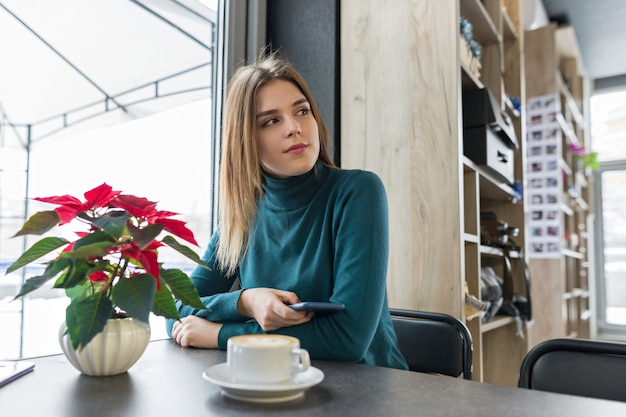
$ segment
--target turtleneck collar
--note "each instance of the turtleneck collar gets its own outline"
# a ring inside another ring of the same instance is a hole
[[[280,179],[270,177],[263,172],[263,188],[265,193],[263,197],[264,202],[274,208],[289,209],[294,209],[308,204],[324,182],[328,175],[329,168],[318,161],[314,167],[307,173],[297,176]]]

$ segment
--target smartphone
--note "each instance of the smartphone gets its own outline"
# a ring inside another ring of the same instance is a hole
[[[303,310],[317,312],[332,312],[341,310],[345,309],[345,305],[341,303],[319,302],[299,302],[288,306],[291,308],[299,311]]]
[[[0,387],[6,384],[33,370],[35,363],[28,361],[0,361]]]

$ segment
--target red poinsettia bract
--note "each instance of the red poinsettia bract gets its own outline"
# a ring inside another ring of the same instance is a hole
[[[105,183],[83,194],[86,200],[82,202],[75,197],[69,195],[46,197],[42,197],[34,198],[34,200],[59,205],[55,210],[61,220],[59,226],[70,222],[81,212],[87,211],[92,209],[106,206],[107,204],[121,193],[120,191],[113,191],[111,187]]]

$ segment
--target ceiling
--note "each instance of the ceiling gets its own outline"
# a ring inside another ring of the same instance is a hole
[[[613,77],[624,85],[626,77],[626,1],[622,0],[542,0],[546,12],[550,20],[562,23],[568,23],[573,26],[577,36],[580,49],[589,79],[595,80]]]

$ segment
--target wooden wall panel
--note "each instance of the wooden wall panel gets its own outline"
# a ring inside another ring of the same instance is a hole
[[[533,259],[529,265],[531,277],[533,277],[533,284],[531,288],[531,293],[533,313],[533,320],[531,324],[532,329],[528,333],[529,338],[528,343],[529,348],[547,339],[566,337],[566,324],[564,320],[563,303],[562,295],[565,291],[565,286],[563,280],[563,272],[561,263],[559,259]]]
[[[459,140],[460,108],[460,79],[457,42],[459,12],[457,0],[407,0],[383,1],[343,0],[341,4],[341,138],[342,167],[367,169],[376,172],[382,179],[387,189],[390,213],[390,259],[388,277],[390,304],[395,307],[443,311],[458,317],[462,316],[463,285],[460,200],[462,191],[459,157],[462,151]]]
[[[533,30],[525,32],[525,37],[524,42],[525,48],[524,52],[527,63],[525,66],[526,82],[526,97],[527,99],[548,94],[553,94],[558,91],[556,77],[556,70],[558,66],[555,36],[556,27],[556,23],[551,23],[546,26]]]

